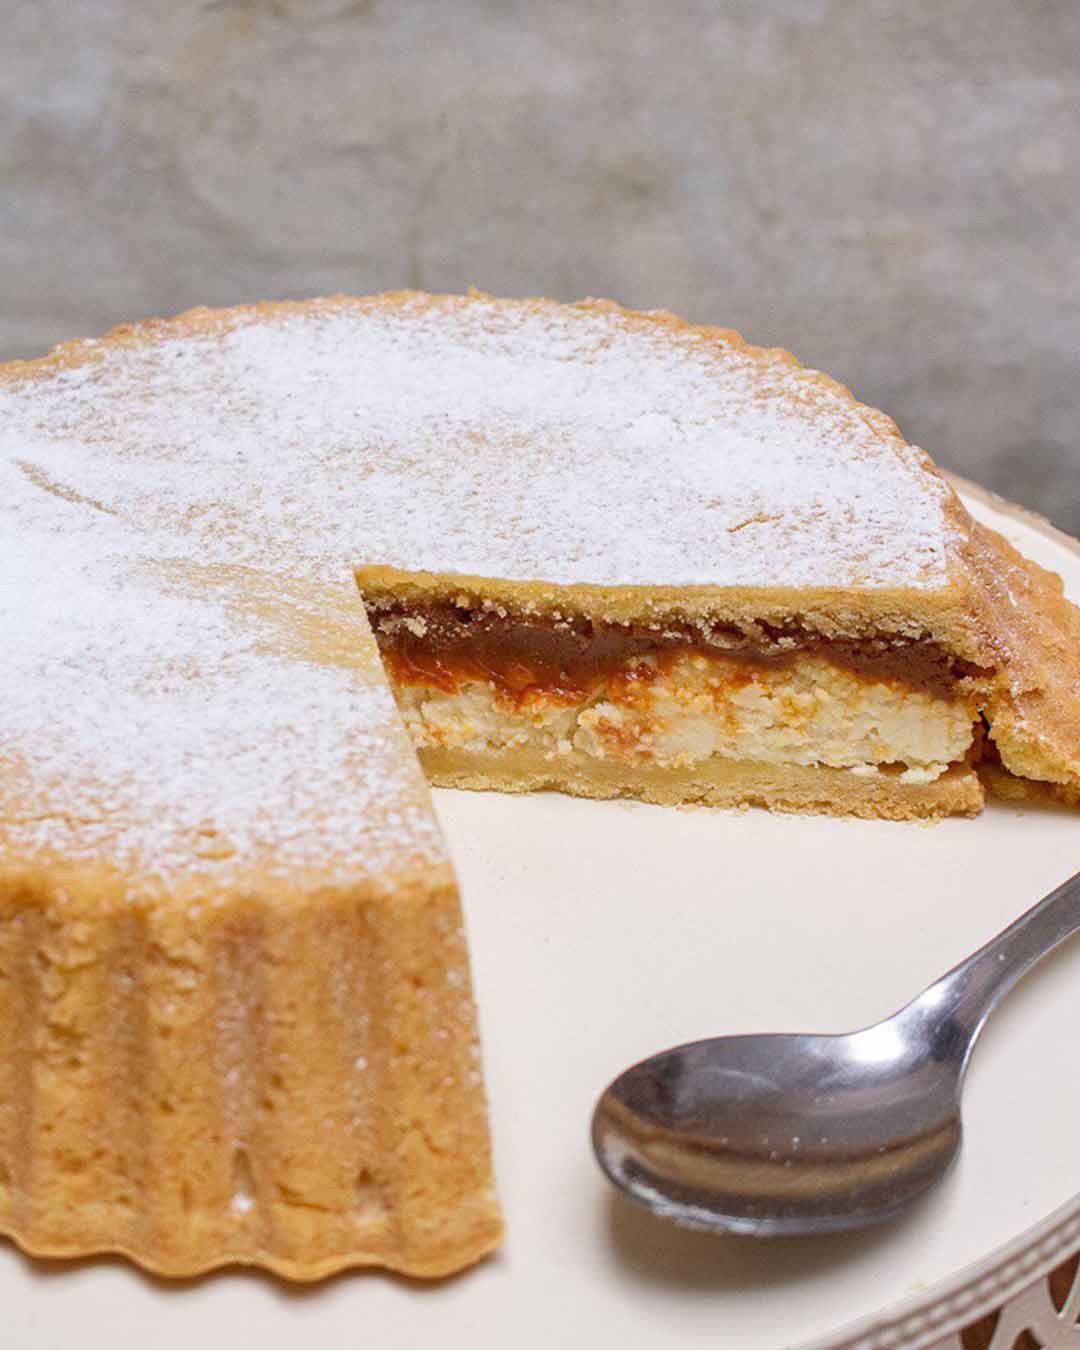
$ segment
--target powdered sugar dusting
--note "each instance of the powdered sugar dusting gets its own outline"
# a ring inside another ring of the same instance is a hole
[[[362,305],[254,320],[245,314],[224,329],[112,350],[34,390],[21,409],[24,433],[35,432],[34,462],[68,487],[132,520],[183,533],[185,546],[234,562],[301,564],[322,572],[358,562],[563,583],[842,586],[929,586],[944,582],[943,494],[916,457],[882,436],[843,393],[822,389],[808,372],[778,361],[767,368],[746,352],[646,324],[629,324],[616,312],[562,308],[502,310],[478,300],[464,306],[417,303],[396,311]]]
[[[198,332],[167,324],[139,342],[87,346],[84,361],[0,384],[0,614],[9,648],[0,681],[0,732],[7,773],[0,797],[23,845],[69,853],[101,848],[167,874],[191,861],[387,868],[405,845],[433,858],[440,848],[348,575],[355,562],[563,583],[933,587],[947,582],[943,488],[840,393],[819,387],[805,371],[609,311],[417,299],[394,308],[361,302],[210,319]]]
[[[44,493],[8,462],[0,471],[5,508],[0,514],[0,624],[6,636],[0,710],[0,848],[9,860],[93,860],[134,879],[158,881],[167,894],[182,878],[190,888],[225,895],[225,879],[252,873],[310,879],[315,884],[346,884],[445,859],[443,847],[411,749],[405,741],[351,582],[281,591],[278,579],[168,559],[171,538],[156,530],[137,531],[109,514]]]

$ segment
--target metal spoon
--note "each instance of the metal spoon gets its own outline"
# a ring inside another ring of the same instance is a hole
[[[961,1140],[960,1094],[972,1047],[987,1015],[1032,965],[1080,928],[1080,876],[1079,872],[1004,931],[887,1020],[847,1035],[751,1035],[710,1039],[679,1046],[643,1061],[617,1077],[599,1099],[591,1126],[594,1152],[607,1177],[635,1201],[683,1226],[759,1236],[818,1233],[857,1227],[891,1218],[943,1177]]]

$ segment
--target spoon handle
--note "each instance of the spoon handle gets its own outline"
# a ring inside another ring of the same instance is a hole
[[[1080,871],[981,948],[933,984],[908,1007],[913,1011],[918,1007],[922,1016],[933,1016],[949,1046],[940,1046],[944,1054],[967,1042],[963,1064],[988,1014],[1019,979],[1039,960],[1080,929]]]

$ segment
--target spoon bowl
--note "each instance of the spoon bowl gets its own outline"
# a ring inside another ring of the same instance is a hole
[[[600,1167],[618,1188],[656,1214],[690,1227],[762,1236],[818,1233],[859,1227],[894,1217],[944,1177],[961,1143],[960,1095],[973,1044],[992,1007],[1038,959],[1080,928],[1080,877],[1079,873],[998,936],[887,1020],[845,1035],[755,1035],[714,1038],[680,1045],[644,1060],[619,1075],[602,1094],[593,1116],[592,1143]]]
[[[686,1226],[729,1232],[786,1235],[856,1227],[892,1216],[932,1186],[946,1172],[959,1146],[961,1130],[957,1085],[928,1055],[913,1063],[921,1048],[887,1022],[868,1030],[844,1036],[762,1035],[705,1040],[665,1052],[627,1070],[604,1092],[593,1119],[593,1146],[602,1168],[617,1186],[653,1210]]]

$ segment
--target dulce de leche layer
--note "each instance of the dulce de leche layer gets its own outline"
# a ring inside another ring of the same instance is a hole
[[[447,602],[418,605],[378,602],[368,604],[368,614],[390,677],[398,684],[433,687],[450,693],[468,682],[490,682],[503,697],[515,700],[536,692],[575,700],[590,694],[607,681],[633,673],[646,678],[650,665],[661,669],[687,650],[704,652],[736,664],[748,681],[764,669],[788,666],[810,654],[871,680],[897,682],[950,701],[964,695],[963,683],[985,673],[955,657],[936,642],[887,633],[863,639],[830,639],[798,626],[755,625],[752,633],[730,624],[699,625],[665,621],[661,628],[600,622],[579,617],[563,619],[463,608]],[[647,656],[656,660],[634,669]]]

